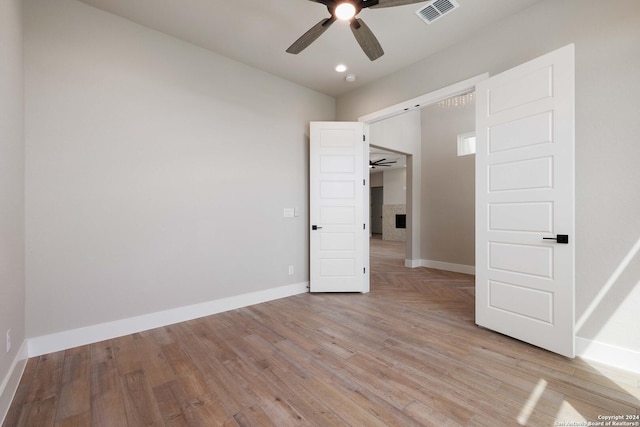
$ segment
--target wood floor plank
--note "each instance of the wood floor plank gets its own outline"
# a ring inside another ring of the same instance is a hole
[[[99,427],[107,427],[115,425],[126,425],[127,422],[123,398],[121,393],[120,384],[120,377],[114,360],[112,343],[110,340],[93,344],[90,346],[90,372],[91,420],[92,426]]]
[[[58,423],[68,418],[75,417],[79,420],[85,417],[76,417],[82,414],[90,415],[91,409],[89,350],[88,345],[67,350],[65,353],[63,371],[61,381],[61,386],[56,414],[56,420]]]
[[[125,374],[121,378],[121,386],[122,392],[128,424],[132,426],[139,425],[163,425],[163,420],[150,384],[142,370],[139,370]]]
[[[85,412],[68,417],[61,420],[56,420],[54,426],[57,427],[83,427],[91,425],[91,412]]]
[[[205,395],[191,401],[191,405],[189,409],[197,417],[201,420],[202,424],[193,424],[196,425],[227,427],[236,426],[238,425],[232,414],[229,414],[219,400],[214,395]]]
[[[136,349],[136,342],[142,337],[138,334],[132,334],[126,336],[118,337],[111,340],[113,348],[113,355],[118,371],[122,375],[131,373],[140,369],[140,365],[144,356]]]
[[[132,426],[150,425],[183,426],[492,426],[550,427],[559,422],[585,423],[597,420],[598,415],[640,414],[640,375],[577,359],[568,359],[474,325],[474,276],[424,268],[404,268],[404,243],[373,240],[371,247],[371,292],[367,294],[302,294],[30,359],[3,426]]]
[[[284,400],[279,392],[270,382],[268,376],[263,375],[261,371],[265,369],[260,368],[243,357],[240,357],[234,360],[225,362],[225,365],[234,376],[244,380],[245,388],[245,392],[252,397],[256,403],[276,426],[300,424],[303,418],[299,412],[285,400]],[[251,408],[255,408],[254,404]]]
[[[300,376],[293,374],[288,370],[279,368],[280,364],[274,364],[271,367],[263,371],[263,375],[268,378],[268,380],[281,399],[287,402],[301,415],[302,419],[296,421],[295,425],[325,426],[323,425],[338,425],[342,423],[338,416],[323,402],[317,399],[313,396],[301,385],[309,376],[302,378]]]
[[[258,405],[254,405],[234,415],[234,419],[239,426],[244,427],[262,426],[267,427],[278,427],[278,425],[273,422],[265,412],[263,408]]]
[[[159,345],[151,331],[147,331],[140,334],[142,338],[136,341],[136,348],[138,352],[144,356],[144,360],[139,362],[139,369],[143,370],[146,378],[152,387],[162,385],[175,379],[175,373],[167,361]]]
[[[251,399],[244,391],[242,385],[225,367],[223,361],[216,357],[217,344],[209,339],[209,337],[192,337],[188,344],[183,347],[197,366],[197,372],[206,383],[209,390],[223,406],[228,413],[233,415],[255,404]],[[224,360],[230,360],[227,355]]]
[[[41,356],[38,361],[37,365],[27,398],[27,403],[48,400],[55,397],[56,403],[62,384],[62,378],[65,352],[62,351]]]
[[[35,375],[39,358],[30,358],[27,362],[14,398],[5,418],[4,424],[10,426],[15,426],[20,425],[20,421],[21,415],[24,419],[22,408],[24,406],[28,403],[27,401],[30,391],[31,384]]]
[[[334,410],[339,417],[348,425],[357,426],[385,426],[385,424],[370,407],[364,407],[357,403],[358,395],[355,391],[345,389],[335,382],[331,382],[315,377],[305,380],[303,385],[316,399],[322,401]]]
[[[183,426],[185,427],[197,425],[203,425],[206,420],[201,419],[198,412],[191,410],[191,403],[180,383],[176,380],[173,380],[153,388],[153,392],[161,415],[165,426]]]
[[[54,426],[55,421],[57,402],[57,396],[51,396],[45,399],[39,399],[26,403],[23,407],[22,413],[18,421],[17,426],[23,427],[42,426]]]

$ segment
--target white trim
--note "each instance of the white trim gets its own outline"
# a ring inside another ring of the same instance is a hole
[[[422,267],[430,268],[448,271],[462,273],[466,274],[475,275],[475,266],[464,265],[460,264],[451,263],[438,261],[426,260],[422,259],[424,260],[420,260]]]
[[[640,374],[640,352],[627,349],[609,344],[583,338],[575,337],[576,350],[576,354],[580,357],[584,359],[590,360],[632,372],[636,374]]]
[[[420,260],[409,259],[405,259],[405,267],[412,268],[422,267],[422,261]]]
[[[90,326],[51,334],[28,339],[28,357],[33,357],[130,334],[198,318],[235,309],[286,297],[308,292],[309,282],[304,282],[211,301],[129,318]]]
[[[372,123],[386,119],[415,109],[424,107],[454,96],[462,94],[474,88],[477,83],[489,78],[489,73],[484,73],[465,80],[408,100],[369,114],[359,117],[357,121],[368,123]]]
[[[3,424],[13,399],[17,390],[28,359],[27,347],[27,343],[25,340],[21,346],[16,355],[6,376],[0,385],[0,425]]]
[[[362,242],[365,273],[362,293],[370,293],[370,277],[371,273],[370,260],[370,238],[371,234],[370,217],[370,184],[369,161],[369,152],[370,148],[369,144],[370,134],[369,124],[363,124],[363,130],[364,140],[363,147],[364,153],[362,158],[363,162],[364,177],[366,184],[362,186],[363,194],[363,215],[364,229],[370,231],[365,234]]]

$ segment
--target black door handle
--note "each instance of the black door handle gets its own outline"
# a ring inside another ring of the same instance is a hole
[[[318,230],[323,228],[321,226],[313,225],[312,226],[312,230]]]
[[[567,235],[558,234],[556,237],[545,237],[542,239],[547,240],[556,240],[557,243],[564,244],[568,244],[569,242],[569,236]]]

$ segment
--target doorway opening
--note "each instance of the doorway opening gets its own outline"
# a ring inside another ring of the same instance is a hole
[[[458,83],[361,117],[359,121],[364,122],[369,135],[368,139],[371,145],[375,147],[404,155],[406,159],[406,233],[405,266],[413,268],[423,266],[445,269],[456,268],[456,265],[443,265],[425,257],[421,245],[421,236],[423,232],[421,225],[423,204],[422,197],[423,168],[422,135],[422,109],[449,98],[467,93],[475,88],[476,83],[488,78],[488,74],[483,74]],[[455,154],[457,146],[455,138],[451,146]],[[460,272],[473,273],[468,268]],[[475,264],[471,260],[470,265]]]
[[[396,153],[371,146],[369,150],[370,212],[370,237],[376,239],[400,242],[406,242],[406,179],[406,155]]]

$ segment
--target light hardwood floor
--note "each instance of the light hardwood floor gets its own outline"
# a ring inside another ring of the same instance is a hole
[[[363,426],[549,426],[598,420],[599,415],[640,415],[640,376],[576,359],[570,360],[478,327],[474,323],[474,277],[424,268],[404,269],[402,244],[376,240],[372,242],[372,291],[368,294],[305,294],[30,359],[4,426],[132,426],[155,425],[186,426],[279,426],[299,425],[322,426],[342,425]]]

